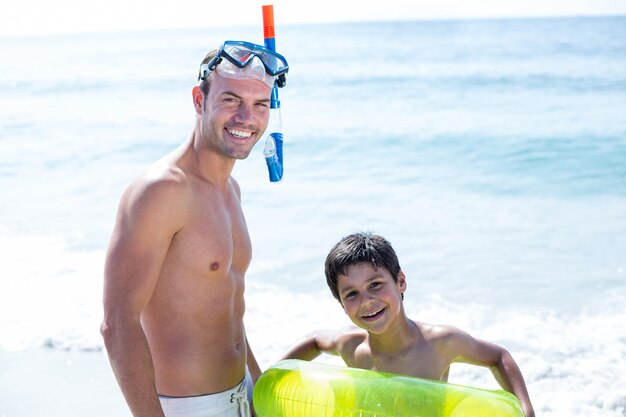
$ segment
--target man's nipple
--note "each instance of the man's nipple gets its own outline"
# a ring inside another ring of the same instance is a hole
[[[215,261],[210,264],[210,269],[211,271],[215,271],[219,269],[220,265],[219,262]]]

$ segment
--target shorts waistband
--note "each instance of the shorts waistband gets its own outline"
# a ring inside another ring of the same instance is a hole
[[[217,406],[217,407],[234,403],[233,399],[235,395],[243,391],[246,387],[246,377],[244,377],[241,382],[232,388],[220,392],[207,394],[202,394],[191,396],[181,396],[183,397],[176,396],[158,395],[160,399],[167,400],[171,400],[177,404],[179,404],[184,407],[190,406],[196,403],[202,403],[203,406]]]

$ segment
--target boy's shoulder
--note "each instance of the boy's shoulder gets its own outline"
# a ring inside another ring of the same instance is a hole
[[[440,358],[447,358],[451,363],[455,358],[464,357],[470,352],[474,352],[481,348],[482,344],[465,331],[457,327],[446,324],[439,324],[435,325],[416,322],[421,337],[418,337],[415,342],[415,347],[419,352],[421,347],[428,346],[428,348],[437,353]]]
[[[367,332],[363,329],[356,326],[351,325],[338,330],[337,333],[337,339],[345,343],[358,341],[361,342],[367,337]]]
[[[454,326],[446,324],[431,324],[417,321],[413,321],[417,327],[420,333],[426,341],[444,341],[448,339],[453,338],[460,336],[466,335],[466,332]]]
[[[342,353],[349,351],[353,351],[367,339],[367,332],[359,327],[353,326],[349,326],[343,328],[330,331],[327,331],[326,335],[333,339],[337,350]]]
[[[432,342],[444,342],[466,333],[460,329],[454,326],[446,324],[431,324],[419,321],[411,320],[416,326],[420,334],[423,341]],[[331,331],[332,335],[338,346],[350,349],[351,347],[354,348],[363,343],[368,341],[368,332],[360,327],[354,326],[350,326],[340,329]]]

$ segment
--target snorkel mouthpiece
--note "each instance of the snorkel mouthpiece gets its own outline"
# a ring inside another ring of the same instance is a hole
[[[277,182],[281,180],[283,173],[282,155],[283,143],[283,134],[279,132],[272,132],[267,138],[264,145],[263,153],[265,157],[269,175],[270,182]]]

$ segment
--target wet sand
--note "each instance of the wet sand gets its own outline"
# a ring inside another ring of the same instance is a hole
[[[45,349],[12,352],[0,350],[0,417],[131,417],[130,413],[123,398],[104,352],[79,352]]]

